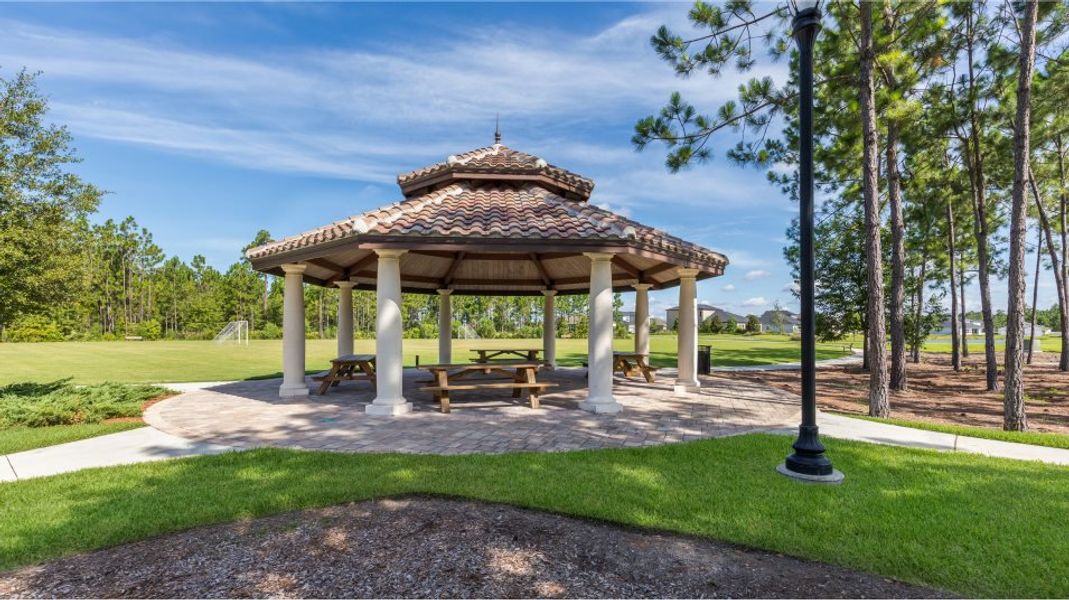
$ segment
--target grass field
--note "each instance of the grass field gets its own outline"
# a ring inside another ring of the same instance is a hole
[[[842,486],[803,485],[775,473],[774,467],[790,449],[788,436],[750,435],[651,448],[557,453],[460,456],[338,454],[270,449],[94,470],[0,485],[0,569],[193,527],[303,508],[401,494],[431,494],[472,498],[718,539],[855,568],[972,596],[1064,596],[1069,588],[1069,539],[1061,526],[1069,509],[1069,469],[1034,463],[826,439],[830,456],[848,477]]]
[[[279,375],[281,364],[281,340],[252,340],[248,346],[220,345],[207,341],[81,342],[0,344],[0,385],[29,381],[44,382],[69,377],[76,383],[98,383],[108,381],[128,383],[232,380]],[[713,345],[713,364],[722,366],[768,364],[798,361],[800,345],[783,335],[723,336],[701,336],[700,343]],[[490,339],[486,340],[455,340],[454,361],[465,362],[473,358],[470,348],[493,347],[541,348],[541,340]],[[336,340],[308,340],[306,348],[307,366],[310,371],[324,370],[336,353]],[[415,365],[417,355],[422,364],[437,363],[437,340],[405,339],[404,343],[405,365]],[[676,336],[657,335],[651,337],[651,362],[656,366],[676,366]],[[577,366],[586,359],[586,339],[561,339],[557,341],[558,363],[567,366]],[[841,343],[818,344],[818,359],[833,358],[846,354]],[[356,353],[374,353],[374,341],[365,339],[354,342]],[[613,343],[618,350],[633,350],[633,340],[621,339]]]
[[[946,353],[952,352],[952,344],[950,335],[942,335],[938,336],[931,336],[922,349],[927,352]],[[1056,353],[1061,351],[1061,343],[1060,336],[1053,335],[1038,337],[1042,351],[1048,353]],[[982,353],[984,349],[984,336],[969,336],[968,345],[970,352]],[[1004,336],[998,335],[996,339],[996,353],[1004,353]]]

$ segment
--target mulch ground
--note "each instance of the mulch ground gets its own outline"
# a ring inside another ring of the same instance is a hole
[[[705,540],[647,532],[498,505],[432,498],[410,498],[357,503],[201,528],[54,561],[0,575],[1,597],[722,597],[939,597],[942,593],[851,570]]]
[[[907,391],[891,393],[892,416],[966,425],[1001,428],[1003,415],[1002,392],[987,392],[983,354],[975,352],[964,361],[962,372],[952,371],[950,354],[923,353],[919,364],[907,363]],[[1053,353],[1035,354],[1033,364],[1025,367],[1026,408],[1030,429],[1043,432],[1069,433],[1069,374],[1058,370],[1058,355]],[[867,414],[867,394],[869,374],[857,366],[820,368],[817,372],[818,405],[822,409],[851,413]],[[800,395],[798,371],[765,372],[739,372],[717,375],[764,383]]]

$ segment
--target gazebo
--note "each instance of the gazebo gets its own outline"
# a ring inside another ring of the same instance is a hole
[[[283,379],[279,392],[282,397],[306,396],[303,284],[339,287],[338,354],[353,352],[352,289],[377,291],[376,349],[377,393],[365,410],[372,415],[401,415],[412,409],[403,391],[401,293],[437,294],[439,298],[439,362],[451,362],[451,296],[455,294],[544,296],[544,323],[554,323],[554,296],[589,293],[588,393],[580,408],[597,413],[617,413],[621,408],[613,397],[613,292],[636,291],[635,352],[649,353],[648,290],[679,286],[678,393],[697,392],[696,280],[722,275],[728,262],[725,256],[591,204],[593,181],[501,144],[497,135],[494,145],[451,156],[443,161],[398,176],[402,201],[248,250],[247,255],[256,270],[284,276]],[[543,327],[543,358],[548,367],[555,367],[555,327]]]

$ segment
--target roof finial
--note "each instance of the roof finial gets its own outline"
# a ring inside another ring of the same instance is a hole
[[[500,120],[500,116],[498,112],[495,119],[495,125],[494,144],[501,144]]]

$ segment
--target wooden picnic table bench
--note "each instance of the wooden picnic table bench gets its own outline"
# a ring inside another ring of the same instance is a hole
[[[501,389],[511,389],[513,398],[520,398],[523,390],[527,390],[531,408],[539,408],[538,395],[545,389],[556,385],[536,382],[536,373],[542,365],[534,361],[524,362],[509,362],[422,365],[418,368],[430,371],[433,376],[432,385],[420,389],[431,392],[439,403],[443,413],[450,413],[450,392],[460,390]],[[495,376],[493,377],[471,378],[478,374]]]
[[[369,380],[373,388],[376,384],[375,363],[376,355],[359,355],[352,354],[340,356],[331,360],[331,368],[325,375],[313,377],[313,380],[321,382],[318,392],[321,396],[331,387],[337,387],[342,380]]]
[[[499,360],[504,359],[514,361],[517,359],[534,362],[538,360],[538,354],[543,350],[539,349],[519,348],[496,348],[494,349],[472,349],[471,351],[479,354],[479,357],[474,360],[478,363],[487,363],[493,360]]]
[[[630,352],[613,352],[613,371],[622,373],[625,377],[629,377],[637,373],[641,373],[644,377],[647,383],[654,383],[656,368],[649,366],[645,354]],[[589,367],[589,361],[582,362],[584,367]]]
[[[646,355],[640,353],[630,352],[613,352],[613,371],[618,371],[623,373],[625,377],[629,377],[639,372],[643,375],[647,383],[654,383],[655,379],[654,375],[657,369],[650,366],[647,362]]]

